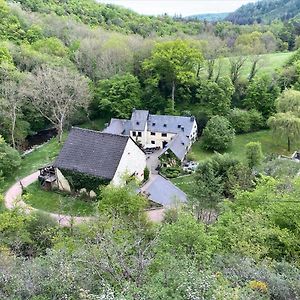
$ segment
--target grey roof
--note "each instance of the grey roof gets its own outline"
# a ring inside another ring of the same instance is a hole
[[[190,143],[190,139],[188,138],[183,134],[177,134],[173,139],[173,140],[168,143],[166,147],[163,151],[161,155],[162,155],[169,150],[170,150],[175,154],[177,158],[181,161],[184,159],[187,152],[188,151],[187,147],[188,147]]]
[[[179,202],[180,203],[184,203],[187,201],[187,197],[185,193],[178,188],[172,183],[170,181],[159,175],[153,175],[149,181],[140,190],[147,195],[150,200],[163,206],[170,206],[174,205]]]
[[[101,132],[106,133],[108,133],[120,135],[129,135],[131,126],[131,124],[130,120],[118,119],[116,119],[112,118],[109,125]]]
[[[134,109],[131,116],[131,130],[141,131],[145,130],[145,126],[146,126],[149,114],[149,111],[145,110],[136,110]]]
[[[72,128],[66,141],[59,155],[54,164],[54,167],[75,171],[111,180],[114,176],[129,138],[128,136],[117,135],[79,128]]]
[[[192,131],[194,123],[194,118],[192,117],[177,116],[165,115],[150,115],[148,119],[148,131],[152,131],[166,133],[184,133],[185,135],[189,135]]]

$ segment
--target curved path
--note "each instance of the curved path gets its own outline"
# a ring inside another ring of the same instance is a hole
[[[10,188],[5,194],[4,202],[6,207],[11,210],[17,207],[23,208],[26,213],[30,213],[34,211],[40,211],[48,215],[57,221],[59,225],[67,227],[80,224],[84,222],[90,221],[94,218],[90,217],[74,217],[60,214],[56,214],[43,211],[33,208],[26,204],[21,198],[22,194],[22,189],[28,186],[38,180],[39,172],[38,171],[24,178],[17,182],[12,186]]]

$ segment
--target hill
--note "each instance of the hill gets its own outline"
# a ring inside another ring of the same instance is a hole
[[[116,5],[99,3],[94,0],[67,0],[63,1],[49,0],[18,0],[17,3],[20,3],[23,9],[46,14],[55,14],[61,16],[70,17],[76,20],[89,25],[93,27],[100,26],[105,29],[121,32],[127,34],[138,34],[144,37],[149,36],[155,33],[160,36],[170,35],[179,32],[192,35],[195,34],[199,34],[200,23],[199,20],[188,20],[184,19],[176,20],[166,15],[157,17],[141,15],[131,10]]]
[[[300,13],[300,0],[263,0],[255,3],[251,3],[244,5],[232,13],[227,16],[226,20],[233,22],[233,23],[242,25],[244,24],[263,23],[267,23],[276,19],[284,20],[288,20],[296,16]]]
[[[192,20],[204,20],[212,22],[221,21],[225,19],[229,14],[230,13],[209,13],[207,14],[198,14],[186,17],[185,19]]]

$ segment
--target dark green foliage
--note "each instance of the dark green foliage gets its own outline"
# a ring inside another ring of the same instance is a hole
[[[259,142],[251,142],[246,145],[246,157],[248,164],[251,169],[260,165],[263,158],[262,148],[261,147],[261,143]]]
[[[150,175],[150,171],[148,167],[147,166],[144,170],[144,181],[147,181],[148,180]]]
[[[234,87],[231,82],[229,78],[221,78],[218,82],[210,81],[201,81],[197,90],[196,100],[201,106],[206,113],[210,115],[227,115],[229,111],[231,103],[231,98],[234,92]]]
[[[203,139],[203,148],[210,150],[221,151],[225,150],[230,147],[233,141],[235,135],[235,131],[231,126],[229,121],[225,117],[219,116],[213,116],[208,122],[203,132],[202,141]]]
[[[232,126],[237,134],[252,132],[259,130],[263,128],[265,123],[263,117],[261,113],[255,110],[250,110],[250,111],[238,109],[239,108],[236,108],[231,110],[228,117]]]
[[[0,173],[5,176],[9,175],[13,172],[19,167],[21,163],[21,159],[20,155],[17,150],[14,149],[7,144],[4,140],[0,134]]]
[[[93,191],[97,193],[100,191],[100,187],[103,185],[107,185],[110,181],[107,179],[102,178],[93,176],[88,174],[81,173],[74,171],[66,170],[62,169],[60,170],[64,176],[69,182],[71,186],[75,191],[79,191],[79,190],[84,188],[88,191]]]
[[[111,115],[122,118],[129,118],[134,108],[139,108],[141,105],[141,89],[140,84],[137,78],[129,73],[124,75],[117,75],[109,79],[99,81],[96,87],[95,96],[96,101],[98,102],[101,110]]]
[[[240,8],[234,12],[230,14],[226,19],[234,23],[244,25],[244,24],[263,23],[267,23],[274,20],[278,19],[287,20],[292,18],[298,15],[300,11],[300,6],[298,0],[275,0],[271,1],[267,0],[264,0],[257,3],[252,3],[244,5]]]
[[[271,114],[275,112],[275,101],[279,95],[280,90],[276,83],[271,77],[266,75],[259,77],[255,78],[250,84],[247,90],[247,95],[244,101],[244,104],[247,109],[254,109],[262,113],[264,118],[268,118]]]

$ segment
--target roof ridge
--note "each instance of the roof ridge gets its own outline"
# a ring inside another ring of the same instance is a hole
[[[77,130],[90,132],[95,133],[100,135],[113,136],[117,136],[119,137],[128,139],[130,137],[126,135],[117,134],[107,133],[102,131],[94,130],[86,128],[76,127],[78,126],[73,126],[72,125],[71,130],[75,129]]]

